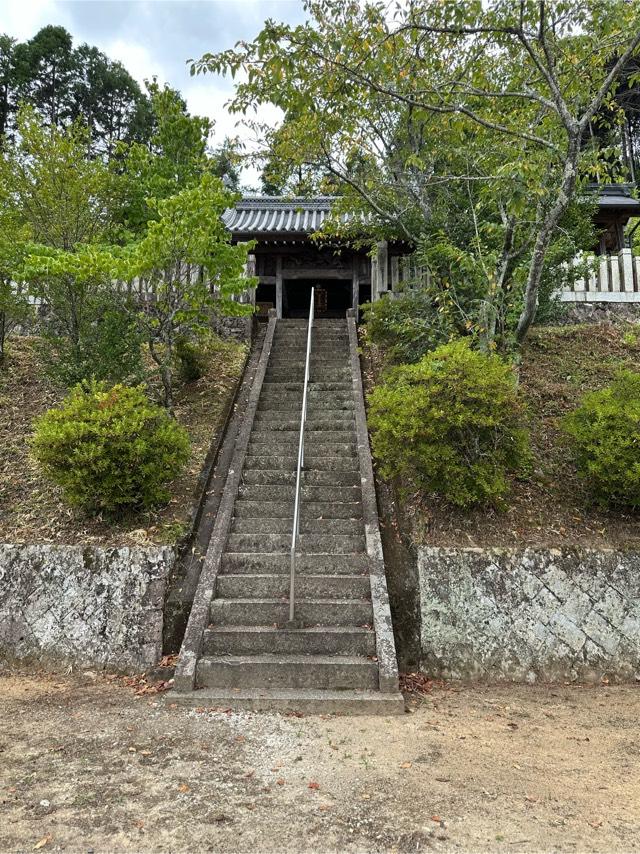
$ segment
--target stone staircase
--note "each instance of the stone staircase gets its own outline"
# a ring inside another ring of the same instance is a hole
[[[370,573],[371,556],[367,552],[352,363],[348,328],[345,320],[316,320],[313,333],[296,582],[296,618],[302,627],[287,628],[291,534],[307,331],[307,321],[279,320],[275,327],[225,542],[220,555],[214,589],[192,679],[199,699],[255,708],[293,708],[306,711],[399,712],[404,708],[396,683],[381,690]]]

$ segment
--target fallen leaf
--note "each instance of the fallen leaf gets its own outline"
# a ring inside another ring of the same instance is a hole
[[[51,834],[48,834],[40,840],[33,848],[33,850],[37,850],[41,849],[50,842],[53,840]]]
[[[412,767],[412,763],[410,762],[403,762],[405,763],[401,763],[400,767],[404,769],[407,769]]]
[[[432,821],[438,823],[440,823],[441,819],[439,815],[432,815],[431,818]]]
[[[276,780],[276,784],[280,786],[284,786],[285,784],[285,780],[282,778],[280,778]]]
[[[312,781],[308,783],[308,788],[314,790],[318,790],[321,788],[320,787],[319,783]]]
[[[184,783],[179,786],[179,791],[183,793],[186,793],[190,791],[190,787],[185,783]]]

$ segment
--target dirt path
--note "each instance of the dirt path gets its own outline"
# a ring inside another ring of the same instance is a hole
[[[0,851],[340,851],[627,851],[640,850],[640,687],[435,689],[408,714],[398,718],[304,718],[186,709],[171,704],[171,697],[136,697],[132,689],[94,674],[71,678],[12,676],[0,679]]]

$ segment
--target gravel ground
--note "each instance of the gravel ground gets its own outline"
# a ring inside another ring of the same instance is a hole
[[[11,673],[0,680],[0,851],[368,851],[640,851],[640,688],[635,686],[601,687],[434,687],[423,699],[409,698],[410,713],[396,718],[286,716],[185,708],[172,703],[171,694],[139,696],[121,680],[92,673],[69,677]]]

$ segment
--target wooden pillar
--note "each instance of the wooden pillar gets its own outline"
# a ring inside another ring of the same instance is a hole
[[[391,289],[394,296],[398,294],[399,289],[400,273],[400,269],[399,260],[398,256],[391,256]]]
[[[249,278],[256,276],[256,270],[257,266],[256,261],[256,256],[251,253],[247,255],[247,260],[245,266],[245,276]],[[256,287],[248,288],[247,301],[255,306],[256,302]]]
[[[359,302],[359,260],[357,256],[354,256],[352,260],[352,307],[357,313]]]
[[[371,258],[371,302],[375,302],[378,298],[378,259],[376,255]]]
[[[378,283],[377,292],[378,298],[382,292],[388,291],[388,246],[387,241],[380,241],[377,245],[377,269]]]
[[[282,264],[282,256],[279,254],[276,258],[276,274],[275,278],[276,282],[276,315],[277,319],[282,319],[283,315],[283,299],[282,301],[283,293]]]

